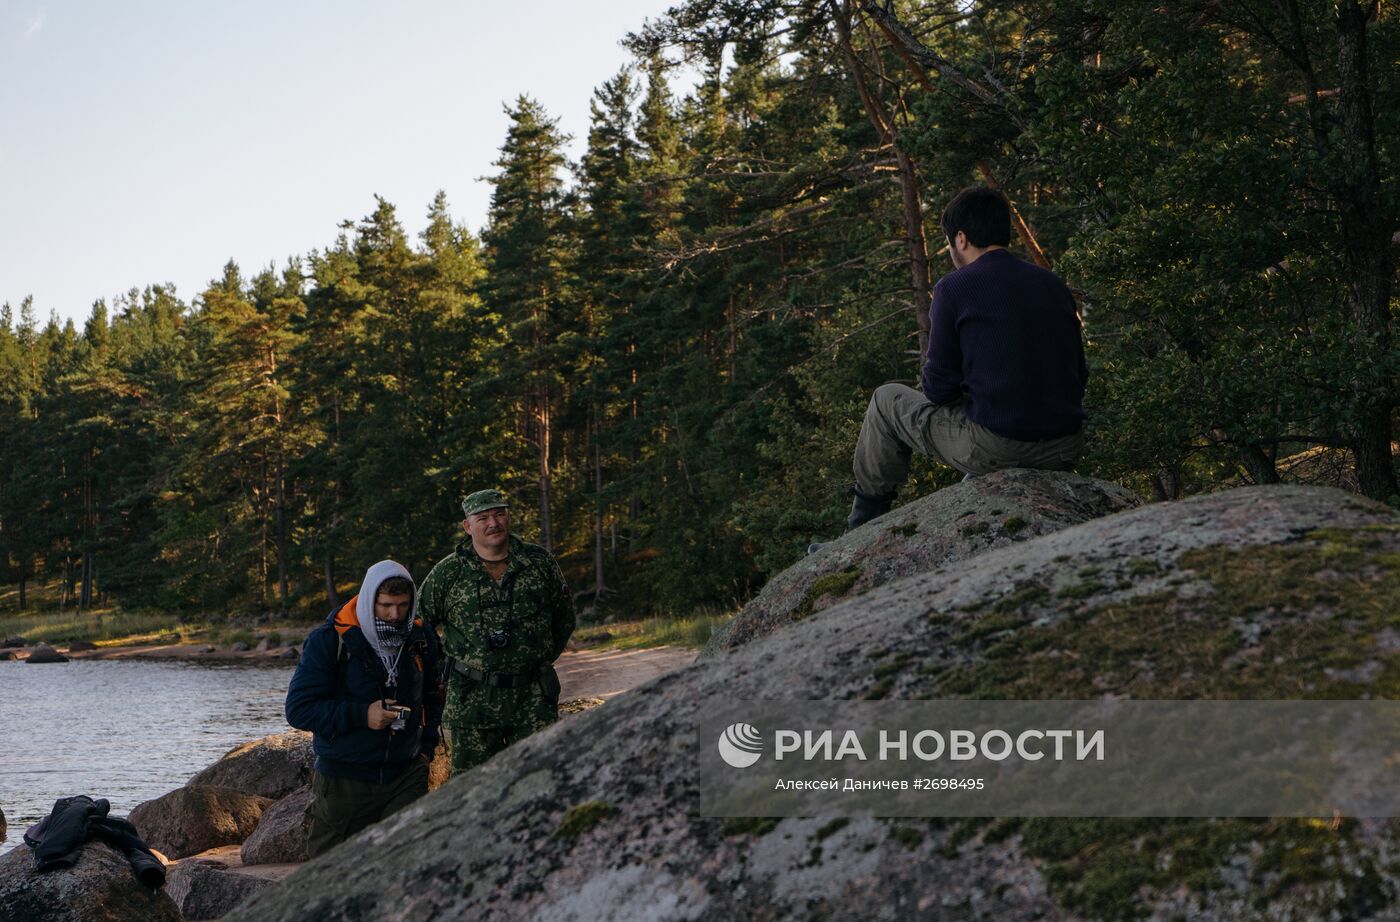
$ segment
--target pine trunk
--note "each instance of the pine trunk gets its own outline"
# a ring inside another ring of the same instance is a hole
[[[340,606],[334,576],[334,554],[332,549],[328,548],[324,557],[323,566],[327,603],[333,611]]]
[[[596,403],[592,408],[593,421],[592,442],[594,470],[595,504],[594,524],[595,536],[595,607],[606,589],[604,571],[604,519],[603,482],[601,466],[601,454],[597,438],[597,424],[598,416]]]
[[[538,398],[537,415],[538,431],[537,435],[540,488],[540,516],[541,542],[547,551],[553,554],[553,539],[551,511],[551,458],[550,431],[551,427],[550,412],[546,393],[542,387]]]
[[[79,605],[80,611],[92,608],[93,596],[93,573],[91,545],[94,539],[93,528],[93,496],[91,471],[92,467],[92,450],[90,445],[84,455],[83,494],[84,498],[83,533],[82,539],[83,543],[80,598]]]
[[[90,609],[93,605],[94,562],[91,552],[85,550],[82,555],[81,584],[79,608],[83,610]]]
[[[923,225],[923,210],[916,165],[912,159],[895,144],[895,132],[891,112],[876,95],[868,80],[852,41],[851,26],[853,11],[850,2],[843,2],[838,7],[833,4],[833,16],[843,57],[869,120],[884,144],[893,148],[897,166],[896,177],[901,193],[902,214],[911,281],[911,309],[914,315],[920,357],[927,354],[929,335],[929,311],[932,293],[926,237]]]
[[[1391,287],[1396,268],[1392,251],[1393,226],[1386,219],[1374,140],[1374,116],[1369,85],[1366,44],[1367,14],[1354,0],[1345,0],[1337,5],[1339,96],[1343,141],[1341,148],[1345,172],[1338,194],[1348,303],[1358,355],[1378,360],[1389,354],[1391,334],[1389,320]],[[1383,502],[1398,493],[1391,448],[1394,387],[1388,376],[1377,380],[1377,369],[1362,362],[1353,381],[1360,404],[1353,444],[1360,492]]]
[[[276,552],[279,587],[279,599],[281,611],[285,614],[287,610],[289,591],[287,567],[286,503],[285,478],[285,467],[279,463],[276,476]]]

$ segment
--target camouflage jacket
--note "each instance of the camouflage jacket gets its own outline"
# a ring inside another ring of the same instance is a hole
[[[507,568],[499,585],[491,578],[468,540],[435,565],[420,588],[419,614],[442,633],[445,654],[486,673],[531,674],[535,677],[522,687],[496,687],[450,674],[443,723],[452,726],[542,726],[556,717],[559,686],[551,665],[563,650],[576,624],[569,591],[558,565],[545,549],[511,536]]]

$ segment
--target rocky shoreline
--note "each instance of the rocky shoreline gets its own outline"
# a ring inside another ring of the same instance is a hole
[[[239,662],[277,660],[297,661],[304,635],[283,638],[276,646],[265,640],[256,646],[241,644],[222,646],[209,643],[189,643],[174,641],[165,643],[100,646],[82,642],[74,643],[65,648],[56,648],[44,642],[29,643],[22,637],[8,638],[0,649],[0,660],[19,660],[34,663],[59,663],[75,660],[175,659],[219,662],[226,661]]]
[[[181,787],[132,808],[128,817],[168,868],[165,888],[151,892],[137,881],[121,854],[99,842],[88,842],[75,868],[38,874],[29,848],[20,847],[0,856],[0,919],[23,919],[30,922],[148,919],[182,922],[219,918],[260,890],[290,875],[306,861],[305,838],[311,797],[309,784],[314,760],[309,733],[290,730],[239,745],[188,778]],[[561,702],[561,716],[566,720],[635,685],[690,663],[695,651],[659,648],[633,651],[569,651],[558,664],[566,700]],[[278,660],[279,647],[242,651],[208,650],[201,644],[170,644],[157,646],[74,649],[53,654],[74,659],[173,658],[211,660]],[[441,747],[430,771],[430,791],[448,780],[447,747]],[[5,651],[26,656],[45,651],[38,644]],[[113,814],[122,814],[125,804],[113,804]]]
[[[96,840],[83,845],[83,856],[72,869],[39,873],[28,848],[17,848],[0,857],[0,917],[40,922],[47,920],[146,919],[195,920],[218,919],[257,890],[284,877],[306,860],[304,833],[314,757],[309,732],[287,731],[235,747],[214,763],[192,776],[182,787],[132,808],[128,818],[168,871],[165,886],[153,891],[138,883],[121,854]]]

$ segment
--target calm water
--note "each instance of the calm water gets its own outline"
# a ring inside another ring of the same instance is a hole
[[[63,664],[32,664],[0,660],[0,689],[5,703],[0,725],[0,804],[9,825],[9,839],[0,845],[0,853],[22,843],[23,829],[47,814],[58,797],[77,794],[109,798],[115,815],[125,815],[137,804],[170,791],[241,742],[285,730],[283,703],[293,664],[223,665],[176,661],[106,661],[78,660]]]

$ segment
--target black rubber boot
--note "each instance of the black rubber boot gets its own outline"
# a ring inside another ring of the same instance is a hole
[[[852,508],[847,520],[844,534],[889,511],[895,497],[891,495],[880,497],[870,497],[860,492],[857,487],[853,486],[847,490],[853,497]],[[809,556],[816,553],[824,547],[827,542],[810,543],[807,552]]]
[[[870,497],[860,492],[858,488],[853,488],[854,497],[851,511],[847,519],[846,528],[847,533],[889,511],[895,497],[891,495],[880,497]]]

